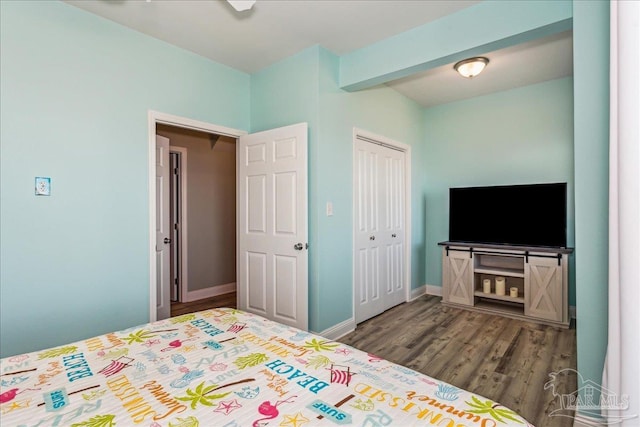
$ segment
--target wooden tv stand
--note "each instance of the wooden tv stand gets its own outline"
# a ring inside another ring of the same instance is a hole
[[[568,296],[568,257],[574,250],[570,248],[560,248],[515,246],[453,242],[445,241],[437,245],[442,246],[443,274],[443,304],[463,308],[568,328],[570,323]],[[505,296],[496,295],[496,277],[505,278]],[[483,284],[484,279],[491,280],[491,293],[484,293]],[[518,289],[518,297],[510,297],[510,290],[513,286]]]

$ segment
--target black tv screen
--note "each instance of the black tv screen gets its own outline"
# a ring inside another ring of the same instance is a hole
[[[567,202],[566,183],[549,183],[545,184],[513,185],[457,188],[450,188],[449,199],[449,240],[457,242],[536,246],[566,247]]]

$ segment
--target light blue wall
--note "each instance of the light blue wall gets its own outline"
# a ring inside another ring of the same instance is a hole
[[[422,109],[419,105],[389,88],[382,86],[357,92],[346,92],[338,87],[339,59],[328,50],[320,49],[320,122],[318,160],[317,212],[318,254],[317,298],[313,303],[315,317],[311,317],[316,331],[322,331],[353,316],[353,162],[353,128],[356,127],[410,145],[412,149],[412,236],[410,284],[413,289],[423,285],[424,211],[422,207],[422,166],[423,138]],[[334,215],[330,217],[326,216],[325,208],[328,201],[333,203]]]
[[[60,2],[2,2],[0,27],[2,44],[0,91],[1,190],[0,227],[0,354],[4,356],[48,347],[149,321],[148,109],[156,110],[242,129],[249,129],[249,76],[153,39]],[[52,196],[34,196],[34,176],[49,176],[52,180]]]
[[[319,97],[318,86],[318,46],[305,50],[251,75],[251,131],[255,132],[301,122],[308,122],[310,128],[317,129],[318,115],[318,101]]]
[[[348,93],[338,88],[338,57],[322,48],[315,46],[255,74],[251,79],[251,111],[253,131],[304,121],[309,122],[309,325],[312,330],[321,331],[353,317],[352,284],[352,137],[354,126],[412,145],[418,144],[422,139],[421,107],[394,91],[385,87],[354,93]],[[414,231],[412,287],[423,285],[421,261],[423,254],[423,213],[420,202],[416,201],[413,211],[415,227]],[[422,157],[420,148],[414,146],[414,200],[419,200],[421,193],[420,161]],[[334,204],[334,215],[327,218],[324,207],[329,200]]]
[[[577,344],[578,350],[577,367],[583,378],[600,383],[606,354],[608,315],[608,180],[609,112],[609,1],[574,1],[574,59],[575,194],[576,216],[575,220],[577,305]],[[594,396],[595,402],[600,397]]]
[[[573,164],[573,82],[571,77],[555,80],[430,108],[424,111],[426,147],[424,169],[426,183],[426,279],[428,284],[442,286],[441,250],[437,243],[448,239],[448,188],[453,187],[558,182],[568,182],[568,207],[567,240],[570,247],[574,247]],[[570,304],[575,306],[575,284],[572,261],[570,268]],[[490,210],[500,207],[485,207]]]

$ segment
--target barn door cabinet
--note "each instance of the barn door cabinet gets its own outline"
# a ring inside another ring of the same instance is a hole
[[[463,244],[455,242],[441,242],[443,269],[443,304],[453,306],[563,327],[569,327],[568,282],[568,257],[573,252],[571,248],[528,247],[484,244]],[[505,281],[505,295],[500,295],[496,288],[496,279]],[[483,283],[490,283],[490,289],[485,289]],[[510,292],[513,288],[514,294]]]
[[[448,256],[443,258],[443,294],[447,295],[446,301],[449,302],[469,306],[473,306],[474,298],[472,258],[463,252],[450,251]]]

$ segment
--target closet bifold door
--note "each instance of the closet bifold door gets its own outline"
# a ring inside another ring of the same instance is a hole
[[[356,324],[375,316],[405,300],[405,273],[404,269],[405,235],[405,152],[365,141],[357,140],[355,155],[354,196],[355,255],[354,260],[355,308]]]

